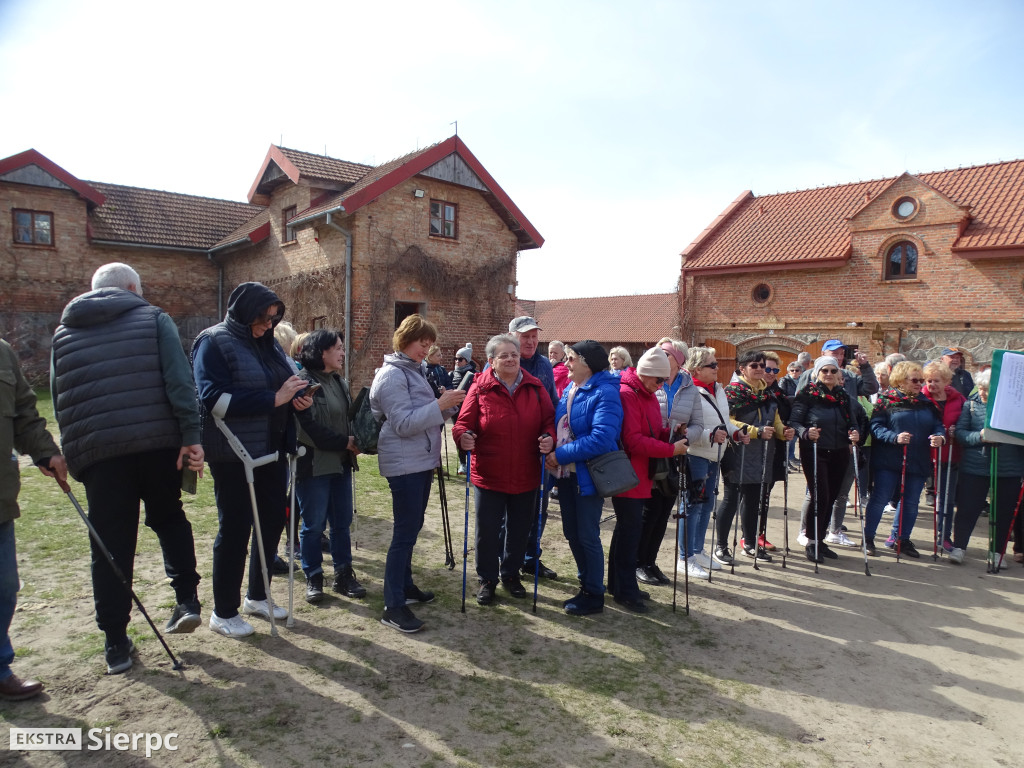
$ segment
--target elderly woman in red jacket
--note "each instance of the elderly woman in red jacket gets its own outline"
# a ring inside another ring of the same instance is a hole
[[[512,597],[525,597],[526,591],[519,578],[532,521],[537,509],[537,493],[541,477],[541,457],[553,449],[554,407],[540,380],[521,368],[519,342],[514,336],[502,334],[491,338],[485,347],[489,367],[476,376],[461,409],[452,435],[463,450],[472,452],[471,481],[475,488],[476,530],[476,566],[480,585],[476,601],[481,605],[492,604],[499,580]],[[501,529],[505,530],[503,551],[501,545]]]
[[[660,403],[654,393],[665,383],[672,372],[667,353],[658,346],[644,353],[635,368],[623,368],[620,378],[620,397],[623,410],[622,443],[640,483],[630,491],[612,498],[616,521],[609,550],[608,589],[616,602],[633,611],[642,613],[648,611],[636,577],[638,547],[643,529],[643,512],[645,503],[651,499],[650,459],[680,456],[685,453],[687,444],[682,441],[669,444],[669,427],[662,427]]]
[[[953,549],[951,538],[953,518],[953,506],[956,496],[961,447],[950,439],[939,451],[939,485],[935,488],[938,513],[938,544],[948,553]],[[932,362],[924,366],[925,385],[922,392],[941,414],[947,436],[951,439],[966,400],[964,396],[952,386],[953,372],[944,362]]]

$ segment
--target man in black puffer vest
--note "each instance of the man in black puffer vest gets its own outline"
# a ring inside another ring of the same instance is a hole
[[[100,267],[92,278],[92,291],[74,298],[65,308],[53,339],[51,369],[53,405],[70,474],[85,485],[91,522],[128,580],[132,580],[141,501],[146,502],[145,522],[159,537],[167,575],[176,594],[176,606],[165,630],[170,633],[191,633],[201,622],[193,533],[180,501],[182,468],[201,472],[205,458],[200,441],[200,422],[189,365],[172,318],[143,299],[140,277],[129,265],[114,262]],[[92,546],[92,575],[97,624],[106,636],[106,662],[111,675],[131,668],[133,644],[126,634],[132,599],[93,541]]]

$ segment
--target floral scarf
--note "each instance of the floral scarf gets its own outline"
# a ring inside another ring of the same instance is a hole
[[[848,428],[853,428],[853,420],[851,414],[849,397],[842,387],[838,386],[830,390],[816,382],[812,382],[806,386],[803,392],[807,397],[819,400],[826,404],[833,405],[838,405],[842,416]]]
[[[734,414],[739,411],[748,408],[760,408],[773,400],[773,396],[766,387],[756,391],[745,380],[741,379],[736,382],[728,385],[724,388],[730,408],[730,412]]]
[[[934,408],[931,402],[921,395],[911,395],[902,391],[897,388],[888,388],[879,395],[874,412],[889,412],[926,406]]]

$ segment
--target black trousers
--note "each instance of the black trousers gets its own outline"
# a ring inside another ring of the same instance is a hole
[[[808,440],[801,440],[802,469],[807,482],[809,510],[806,519],[806,534],[811,541],[824,542],[837,498],[846,476],[848,466],[851,462],[849,448],[831,449],[818,448],[816,463],[814,457],[814,443]],[[817,463],[817,479],[813,472]],[[817,486],[817,499],[815,492]]]
[[[266,600],[259,553],[254,532],[251,499],[243,465],[239,462],[212,462],[210,466],[218,509],[219,529],[213,547],[213,587],[215,610],[220,618],[228,619],[238,614],[241,587],[247,554],[249,554],[248,595],[252,600]],[[285,522],[285,512],[287,504],[287,461],[284,452],[276,462],[254,469],[254,483],[264,551],[268,568],[268,578],[272,578],[272,565]]]
[[[652,490],[652,496],[643,503],[642,526],[637,552],[637,567],[644,567],[651,566],[656,564],[661,543],[664,538],[671,512],[676,500],[675,496],[663,496],[656,490]]]
[[[180,497],[181,473],[176,467],[178,449],[166,449],[108,459],[91,465],[83,472],[82,479],[86,489],[90,521],[130,584],[132,580],[140,516],[140,502],[145,504],[145,523],[157,536],[162,550],[165,572],[170,580],[178,603],[194,599],[200,578],[197,572],[192,528],[184,512]],[[90,537],[92,578],[97,625],[106,634],[108,645],[125,639],[132,603],[130,595],[115,575],[102,551]]]
[[[481,582],[495,582],[501,579],[517,577],[523,564],[531,522],[536,519],[537,489],[517,494],[509,494],[476,487],[475,492],[476,524],[476,536],[475,541],[477,574]]]
[[[753,546],[756,541],[756,531],[758,523],[758,515],[762,497],[762,484],[757,483],[736,484],[725,482],[721,508],[719,509],[716,531],[718,546],[727,546],[730,540],[730,531],[738,509],[740,513],[740,520],[743,538],[748,545]]]
[[[986,476],[960,473],[956,489],[957,505],[953,525],[953,546],[966,550],[971,535],[975,528],[990,489],[990,477]],[[990,519],[995,515],[996,531],[996,551],[1000,553],[1008,538],[1016,504],[1021,488],[1021,478],[1017,476],[999,476],[996,482],[997,505],[989,511]],[[1021,551],[1021,537],[1022,511],[1017,514],[1014,552]],[[986,528],[985,532],[986,538],[989,532]]]
[[[618,497],[612,497],[612,503],[616,519],[608,554],[608,592],[621,599],[636,600],[641,596],[636,576],[638,543],[643,529],[643,515],[646,499]]]

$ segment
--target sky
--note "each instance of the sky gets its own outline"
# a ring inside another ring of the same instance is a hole
[[[698,0],[616,2],[551,0],[412,2],[249,2],[0,0],[0,158],[34,147],[77,178],[243,201],[271,143],[357,162],[383,163],[457,133],[546,240],[542,248],[520,254],[517,295],[530,300],[675,291],[682,251],[745,189],[757,195],[1024,158],[1024,1],[1006,0],[878,2]]]

